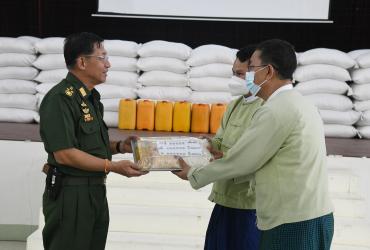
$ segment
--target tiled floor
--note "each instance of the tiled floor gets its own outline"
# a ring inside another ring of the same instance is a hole
[[[26,248],[26,242],[14,241],[0,241],[0,250],[25,250]]]

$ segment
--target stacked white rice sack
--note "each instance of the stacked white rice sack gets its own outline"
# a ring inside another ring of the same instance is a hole
[[[108,73],[106,83],[97,86],[96,88],[101,95],[101,100],[105,107],[104,119],[108,126],[112,126],[116,127],[118,124],[118,107],[120,98],[129,98],[136,99],[137,96],[135,92],[138,77],[136,65],[137,59],[136,60],[138,44],[134,42],[115,40],[104,40],[104,46],[108,53],[111,66]],[[66,77],[68,71],[66,67],[63,52],[64,38],[56,37],[52,37],[43,39],[35,44],[36,50],[41,54],[33,64],[36,68],[42,70],[36,79],[40,84],[36,87],[38,100],[38,105],[40,105],[43,97],[50,89]]]
[[[137,66],[142,73],[139,79],[139,83],[143,86],[136,91],[141,99],[180,101],[189,100],[191,94],[191,90],[188,86],[188,79],[186,73],[188,70],[188,66],[186,65],[186,61],[189,57],[191,52],[191,48],[185,44],[158,40],[153,40],[142,45],[138,52],[139,56]]]
[[[237,50],[226,47],[225,46],[209,44],[210,45],[203,45],[193,50],[190,57],[186,63],[191,67],[188,73],[189,77],[190,86],[193,91],[189,101],[195,103],[227,103],[231,101],[232,97],[229,87],[230,79],[232,75],[232,66],[236,57]]]
[[[32,41],[24,38],[16,38],[2,37],[0,40],[0,122],[9,122],[32,123],[37,115],[36,100],[35,94],[36,92],[36,84],[33,80],[38,74],[38,70],[32,67],[32,64],[36,58],[35,52]]]
[[[357,67],[351,71],[351,74],[353,82],[351,86],[353,90],[354,105],[354,109],[362,113],[361,118],[356,124],[356,127],[361,137],[364,138],[370,139],[370,49],[366,50],[358,50],[347,53],[356,60]]]
[[[355,66],[355,61],[345,53],[335,49],[317,48],[299,54],[298,61],[299,64],[294,74],[294,78],[297,83],[295,88],[314,103],[318,108],[324,124],[325,134],[328,137],[351,138],[357,136],[357,131],[353,126],[360,118],[361,113],[357,111],[353,110],[353,103],[349,96],[352,95],[352,90],[347,82],[351,81],[351,77],[347,69],[349,69]]]
[[[137,98],[136,90],[138,86],[138,77],[139,77],[136,64],[137,64],[137,53],[140,45],[135,42],[120,40],[104,40],[104,46],[109,56],[109,60],[111,67],[109,70],[106,82],[97,86],[96,88],[101,95],[101,101],[104,106],[104,120],[109,127],[118,127],[118,115],[119,101],[126,98],[133,99]]]
[[[66,67],[63,54],[63,50],[64,38],[60,37],[52,37],[48,38],[41,39],[35,43],[35,48],[39,55],[37,59],[33,63],[34,67],[40,70],[40,74],[34,79],[39,83],[36,88],[37,92],[37,105],[39,109],[42,100],[46,93],[54,86],[66,77],[68,71]]]

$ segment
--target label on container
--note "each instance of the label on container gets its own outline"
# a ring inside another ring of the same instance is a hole
[[[191,156],[201,156],[203,153],[203,148],[200,140],[188,139],[174,139],[172,140],[160,140],[156,142],[158,153],[161,155],[175,155],[184,157]]]

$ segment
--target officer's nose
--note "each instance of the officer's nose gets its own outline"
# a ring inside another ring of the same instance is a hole
[[[111,66],[110,62],[108,61],[110,60],[106,60],[105,62],[105,66],[106,68],[110,68]]]

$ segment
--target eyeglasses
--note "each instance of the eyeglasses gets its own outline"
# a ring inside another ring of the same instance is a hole
[[[94,57],[101,61],[107,62],[109,60],[109,56],[107,55],[86,55],[83,57]]]
[[[250,71],[254,69],[252,68],[264,67],[268,65],[249,65],[248,67],[248,71]]]

